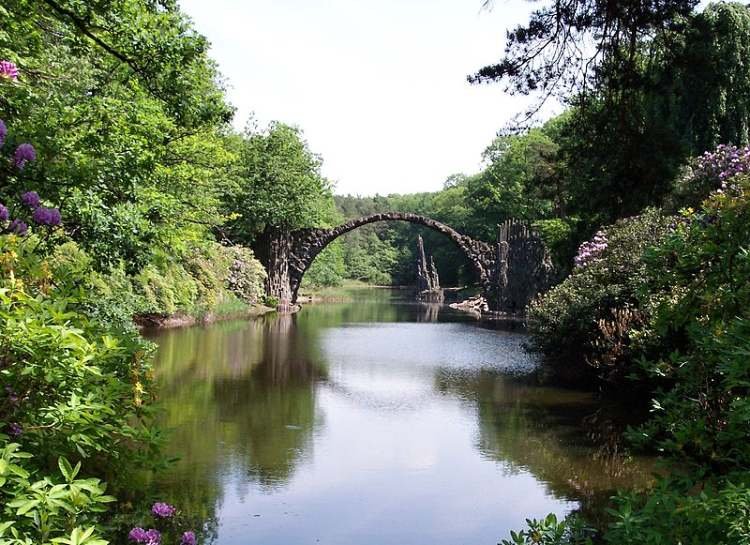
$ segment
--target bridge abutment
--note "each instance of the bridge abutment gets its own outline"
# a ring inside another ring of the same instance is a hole
[[[297,294],[292,291],[290,278],[289,265],[292,245],[290,232],[282,229],[267,229],[260,237],[255,249],[256,255],[266,269],[267,276],[265,289],[267,296],[276,300],[279,309],[287,309],[292,307]]]

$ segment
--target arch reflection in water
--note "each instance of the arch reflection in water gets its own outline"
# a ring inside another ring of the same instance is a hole
[[[216,543],[419,544],[494,543],[530,515],[562,514],[578,507],[589,508],[594,497],[618,483],[638,480],[641,465],[614,459],[610,463],[589,461],[598,450],[579,425],[583,414],[597,410],[591,399],[574,394],[522,385],[506,377],[533,369],[533,361],[523,352],[524,335],[481,328],[470,318],[441,307],[400,304],[383,291],[357,292],[352,303],[308,306],[298,315],[167,332],[159,335],[158,377],[162,384],[167,426],[174,428],[169,448],[182,459],[157,486],[168,498],[214,526]]]

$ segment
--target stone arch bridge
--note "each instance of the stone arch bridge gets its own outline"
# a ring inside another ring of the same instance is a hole
[[[268,295],[278,299],[280,307],[287,307],[296,303],[298,291],[304,275],[317,255],[329,244],[341,235],[368,224],[385,221],[402,221],[424,226],[448,237],[466,256],[474,271],[491,310],[507,312],[521,312],[534,296],[550,287],[553,277],[553,269],[548,251],[536,233],[526,223],[510,220],[499,226],[497,242],[489,243],[473,239],[438,221],[412,213],[388,212],[375,214],[351,220],[333,228],[307,228],[290,231],[279,229],[267,229],[256,246],[256,253],[268,272],[266,288]]]

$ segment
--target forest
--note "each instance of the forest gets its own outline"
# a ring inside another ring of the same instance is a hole
[[[587,520],[584,515],[536,520],[506,538],[503,544],[750,544],[750,247],[750,8],[738,2],[716,2],[699,8],[694,0],[603,2],[596,0],[542,1],[527,23],[508,33],[505,57],[494,66],[467,68],[469,83],[561,102],[563,113],[544,121],[535,105],[486,145],[480,172],[450,174],[439,192],[377,196],[335,195],[335,185],[321,174],[322,158],[311,149],[301,128],[276,121],[261,127],[250,118],[243,132],[232,129],[234,111],[208,44],[173,0],[86,2],[71,0],[8,0],[0,6],[0,374],[0,545],[58,544],[93,545],[124,542],[193,544],[203,541],[199,521],[182,519],[172,506],[156,502],[150,510],[140,507],[136,482],[167,464],[161,452],[162,432],[155,423],[154,345],[140,337],[136,324],[178,315],[197,321],[248,315],[265,303],[265,272],[252,250],[267,228],[330,227],[348,218],[384,211],[414,212],[439,220],[479,240],[494,241],[498,224],[510,218],[528,221],[544,239],[559,273],[559,283],[527,309],[532,346],[543,362],[538,380],[576,383],[606,396],[626,392],[643,421],[623,432],[627,448],[660,457],[659,477],[648,492],[622,491],[613,498],[604,520]],[[476,279],[451,242],[413,226],[365,225],[329,246],[305,277],[308,290],[354,280],[375,285],[408,285],[414,283],[416,236],[422,234],[445,286],[470,286]],[[143,530],[147,516],[159,529]]]

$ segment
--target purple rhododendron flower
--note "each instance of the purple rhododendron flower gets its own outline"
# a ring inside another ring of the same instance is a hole
[[[721,190],[733,189],[729,182],[736,176],[750,173],[750,146],[740,148],[730,145],[719,145],[714,151],[706,152],[698,159],[695,171],[696,176],[705,177],[719,182]]]
[[[6,77],[14,81],[18,79],[19,72],[17,67],[15,63],[8,61],[4,60],[0,62],[0,77]]]
[[[196,545],[196,537],[194,532],[190,531],[187,531],[182,534],[180,545]]]
[[[13,161],[14,165],[19,169],[23,169],[27,162],[34,161],[36,158],[36,152],[33,146],[27,142],[23,144],[19,145],[14,154]]]
[[[176,514],[176,508],[166,503],[162,502],[156,502],[152,507],[151,511],[154,516],[158,518],[170,518]]]
[[[129,531],[128,538],[132,541],[146,545],[160,545],[161,541],[161,535],[159,531],[155,529],[144,530],[143,528],[137,527]]]
[[[2,119],[1,121],[0,119],[0,147],[2,147],[3,146],[7,136],[7,127]]]
[[[28,225],[24,222],[15,218],[10,224],[8,228],[9,232],[22,236],[26,234],[28,230]]]
[[[139,527],[135,527],[129,532],[128,537],[131,540],[139,543],[143,543],[147,538],[147,534],[145,529]]]
[[[2,204],[0,204],[0,221],[7,221],[9,218],[9,212],[7,208]]]
[[[30,208],[35,209],[41,204],[41,199],[37,192],[33,191],[29,191],[21,194],[21,202],[26,206]]]
[[[592,240],[582,243],[578,250],[578,253],[574,259],[576,267],[583,268],[600,258],[602,254],[607,247],[608,243],[606,236],[601,230],[595,234]]]
[[[17,438],[21,436],[23,432],[23,428],[17,423],[11,423],[9,424],[8,425],[8,432],[11,437]]]
[[[39,207],[33,212],[32,218],[34,222],[40,225],[46,225],[52,227],[59,225],[61,221],[61,215],[58,209],[54,208]]]

